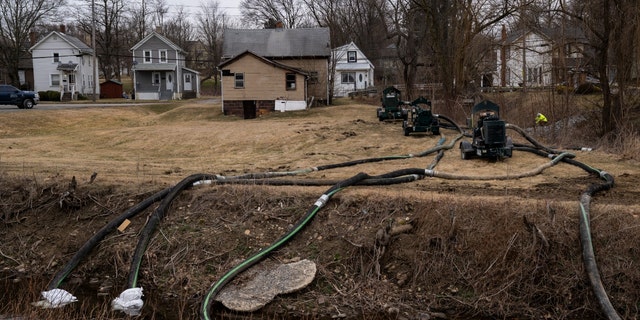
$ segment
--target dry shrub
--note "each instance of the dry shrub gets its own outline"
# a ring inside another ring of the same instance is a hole
[[[600,147],[608,152],[617,154],[626,160],[640,160],[640,132],[632,126],[626,126],[619,129],[616,132],[606,136],[599,140]]]

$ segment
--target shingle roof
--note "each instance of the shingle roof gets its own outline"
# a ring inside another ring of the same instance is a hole
[[[246,51],[250,51],[258,55],[268,58],[297,57],[330,57],[331,53],[329,32],[329,28],[308,28],[290,29],[280,28],[278,29],[225,29],[223,37],[223,56],[227,58],[233,57]]]
[[[301,69],[296,68],[286,65],[280,63],[266,58],[249,51],[245,51],[235,56],[234,57],[226,60],[219,64],[217,68],[222,68],[228,65],[242,57],[246,55],[250,55],[254,57],[267,64],[269,64],[275,67],[291,71],[305,75],[309,75]]]
[[[153,31],[144,38],[134,45],[130,50],[131,51],[137,50],[138,48],[148,41],[153,37],[157,38],[166,44],[173,49],[181,52],[185,51],[169,39],[161,34],[157,32]]]
[[[83,54],[93,54],[93,49],[79,39],[75,37],[56,31],[52,31],[42,39],[30,48],[29,51],[32,51],[42,43],[52,36],[57,35],[71,46],[78,50]]]
[[[79,39],[75,37],[63,33],[59,33],[59,35],[65,39],[68,42],[74,46],[79,50],[84,53],[89,53],[89,54],[93,53],[93,49],[90,47],[85,43]]]

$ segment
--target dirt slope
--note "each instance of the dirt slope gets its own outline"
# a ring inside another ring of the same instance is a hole
[[[109,311],[109,302],[124,289],[138,234],[155,206],[133,218],[125,232],[113,232],[74,271],[61,287],[77,295],[82,301],[61,309],[40,310],[26,304],[36,300],[51,278],[97,230],[138,202],[194,173],[234,175],[245,173],[293,170],[372,157],[417,154],[436,145],[440,137],[427,135],[403,136],[400,123],[378,122],[373,105],[342,105],[289,114],[274,114],[251,121],[220,116],[219,105],[197,103],[165,106],[28,112],[0,116],[0,198],[3,225],[0,229],[2,280],[0,318],[15,314],[30,318],[80,318],[119,319],[125,316]],[[603,316],[583,267],[578,231],[580,194],[590,185],[603,182],[600,178],[562,162],[539,175],[515,180],[453,180],[430,177],[414,182],[387,186],[352,186],[336,194],[304,230],[255,268],[307,258],[317,263],[317,277],[306,289],[277,298],[262,310],[251,314],[235,313],[215,304],[214,318],[396,319],[473,318],[599,319]],[[193,319],[209,286],[245,258],[272,243],[292,227],[330,186],[204,185],[187,190],[177,198],[152,239],[143,260],[139,284],[146,290],[142,319]],[[595,195],[590,209],[593,244],[603,283],[617,312],[626,320],[639,317],[640,291],[638,217],[640,213],[640,170],[637,162],[599,151],[575,153],[575,159],[613,174],[615,188]],[[545,165],[550,160],[521,151],[506,161],[461,160],[456,143],[435,167],[438,172],[478,177],[513,175]],[[403,168],[426,168],[436,156],[431,155],[315,172],[289,178],[324,181],[345,179],[361,172],[376,175]],[[457,132],[442,130],[448,144]],[[525,142],[510,131],[515,140]],[[98,173],[90,184],[91,173]]]

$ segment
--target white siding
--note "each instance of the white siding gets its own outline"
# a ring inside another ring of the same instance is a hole
[[[54,62],[54,52],[59,54],[59,63],[74,63],[78,64],[75,74],[76,81],[75,85],[76,91],[85,94],[93,94],[93,88],[91,87],[93,76],[92,68],[93,64],[92,55],[86,55],[78,56],[80,52],[56,34],[52,34],[47,37],[32,50],[34,73],[34,91],[45,91],[49,90],[58,91],[62,91],[63,77],[64,72],[57,70],[58,62]],[[51,74],[60,74],[61,81],[61,85],[57,86],[52,86],[50,82]],[[99,94],[99,86],[96,86],[96,93]]]
[[[552,43],[539,35],[535,33],[528,33],[523,40],[521,37],[509,45],[505,53],[506,63],[506,68],[505,83],[507,87],[520,87],[524,84],[528,87],[533,87],[548,86],[552,84],[552,55],[551,51],[552,47]],[[502,63],[501,50],[498,48],[497,63],[497,75],[494,79],[493,86],[500,86],[502,82],[501,77]],[[523,51],[523,43],[526,49]]]
[[[372,64],[357,46],[353,43],[337,48],[333,50],[334,76],[334,97],[341,97],[345,96],[350,92],[357,90],[362,90],[374,86],[374,68]],[[343,83],[342,78],[343,73],[349,73],[353,75],[353,82]],[[348,52],[352,51],[356,53],[356,62],[349,62]]]

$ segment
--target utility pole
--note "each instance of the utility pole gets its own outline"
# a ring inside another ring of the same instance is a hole
[[[93,84],[92,88],[93,92],[92,97],[92,101],[95,102],[96,100],[96,87],[98,80],[97,71],[96,46],[96,42],[95,37],[96,39],[95,24],[95,0],[92,0],[92,44],[93,54],[92,52],[93,73],[92,78],[93,76]]]

